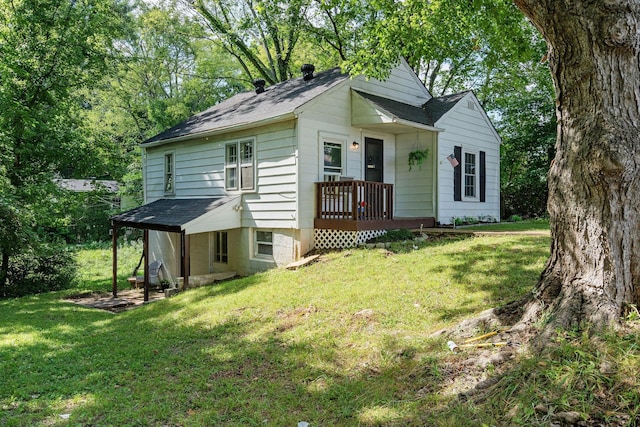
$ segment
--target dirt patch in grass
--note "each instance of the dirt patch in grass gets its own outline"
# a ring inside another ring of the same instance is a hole
[[[116,313],[136,308],[144,304],[144,289],[129,289],[118,291],[116,298],[111,293],[103,292],[86,292],[68,297],[67,301],[87,307],[94,308]],[[164,299],[164,293],[154,290],[150,290],[149,295],[149,302],[152,302]]]

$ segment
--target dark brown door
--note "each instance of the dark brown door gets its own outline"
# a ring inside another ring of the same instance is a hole
[[[383,141],[384,140],[366,137],[365,140],[365,181],[383,182]]]

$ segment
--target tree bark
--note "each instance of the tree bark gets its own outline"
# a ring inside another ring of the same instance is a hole
[[[0,298],[7,296],[6,287],[8,276],[9,262],[10,258],[8,253],[6,250],[2,252],[0,264]]]
[[[558,327],[567,328],[588,324],[596,329],[617,325],[628,307],[640,303],[640,27],[640,2],[625,0],[514,0],[515,4],[525,13],[547,41],[549,65],[555,85],[558,126],[555,157],[549,172],[549,209],[552,238],[551,255],[521,321],[530,324],[544,313],[548,314],[547,333]]]

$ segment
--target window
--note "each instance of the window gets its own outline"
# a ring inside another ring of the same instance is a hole
[[[477,176],[476,153],[471,153],[465,152],[464,157],[464,198],[477,198]]]
[[[460,146],[454,146],[454,156],[460,163],[454,167],[454,201],[473,201],[486,202],[487,175],[486,166],[486,151],[469,151],[465,150]]]
[[[227,232],[215,232],[215,246],[214,261],[218,263],[228,263],[228,237]]]
[[[254,172],[255,168],[254,141],[248,140],[227,144],[225,147],[225,188],[228,190],[253,190],[255,187],[255,176]]]
[[[256,230],[255,237],[255,250],[256,256],[270,257],[273,256],[273,233],[269,231]]]
[[[166,153],[164,159],[164,190],[165,194],[174,194],[174,153]]]
[[[340,175],[342,175],[342,143],[330,142],[325,141],[324,144],[323,154],[324,160],[324,181],[335,181],[339,179]]]

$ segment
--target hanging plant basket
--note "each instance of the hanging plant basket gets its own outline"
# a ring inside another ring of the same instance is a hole
[[[423,150],[418,150],[410,152],[408,157],[408,161],[409,171],[411,171],[413,166],[418,166],[420,170],[423,163],[428,156],[429,150],[425,149]]]

